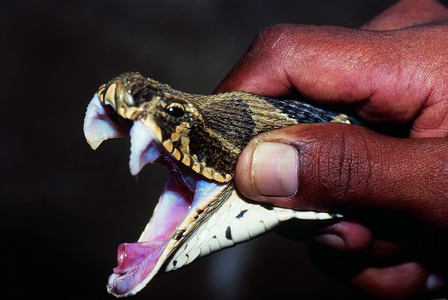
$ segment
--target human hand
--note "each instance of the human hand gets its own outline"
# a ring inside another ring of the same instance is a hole
[[[310,255],[319,267],[332,276],[374,296],[388,298],[402,298],[421,295],[446,288],[448,275],[445,257],[448,249],[448,98],[448,9],[434,0],[409,0],[400,2],[375,18],[360,29],[353,29],[325,26],[279,25],[268,28],[259,35],[240,61],[215,91],[243,90],[272,97],[281,97],[297,91],[315,103],[353,105],[359,117],[370,123],[410,126],[409,138],[401,139],[380,134],[361,127],[338,124],[322,124],[300,125],[261,134],[252,140],[241,154],[236,168],[235,181],[238,190],[250,199],[296,209],[342,212],[347,218],[321,230],[315,240],[328,247],[313,245]]]

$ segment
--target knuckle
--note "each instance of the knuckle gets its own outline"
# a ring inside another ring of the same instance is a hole
[[[269,53],[276,55],[278,51],[282,52],[289,48],[290,41],[294,36],[293,29],[298,25],[290,24],[277,24],[268,27],[264,29],[257,35],[252,44],[251,49],[263,50]]]
[[[344,130],[347,126],[335,126],[335,130],[327,140],[323,142],[319,150],[318,165],[318,188],[321,193],[321,197],[331,202],[336,200],[338,204],[354,205],[354,200],[360,201],[364,196],[368,189],[372,170],[369,159],[370,155],[370,147],[367,142],[363,131],[353,127],[354,130]]]

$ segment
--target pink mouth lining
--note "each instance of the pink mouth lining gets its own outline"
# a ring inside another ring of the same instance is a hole
[[[110,275],[108,287],[109,292],[117,296],[126,296],[132,294],[135,289],[142,283],[150,277],[154,276],[162,264],[157,264],[162,256],[163,251],[175,232],[177,227],[185,217],[191,206],[193,199],[193,194],[183,182],[175,175],[171,172],[168,172],[165,189],[160,198],[158,205],[150,222],[137,243],[127,243],[121,244],[118,248],[117,259],[118,265],[114,270],[114,274]]]
[[[109,281],[113,282],[108,284],[108,291],[117,296],[126,296],[146,278],[154,268],[158,259],[160,256],[168,241],[163,242],[143,243],[124,243],[119,246],[118,251],[118,266],[112,270],[115,272],[110,277]]]

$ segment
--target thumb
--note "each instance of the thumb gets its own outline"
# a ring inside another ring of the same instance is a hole
[[[437,227],[447,227],[448,213],[446,206],[448,191],[446,180],[448,173],[448,140],[439,138],[402,139],[385,136],[358,126],[341,124],[305,124],[263,133],[254,138],[241,153],[236,169],[235,178],[236,187],[242,194],[251,199],[293,209],[327,211],[342,213],[349,213],[362,210],[378,210],[405,213],[432,224]]]

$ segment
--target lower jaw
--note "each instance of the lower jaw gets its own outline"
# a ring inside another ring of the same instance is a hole
[[[109,277],[108,291],[118,297],[135,294],[134,290],[152,274],[158,273],[156,267],[160,269],[161,256],[167,245],[172,238],[178,226],[183,220],[191,207],[193,199],[193,194],[183,182],[181,179],[171,172],[168,172],[165,189],[161,196],[151,219],[139,239],[137,243],[125,243],[120,245],[117,252],[117,267],[113,269],[114,273]]]

